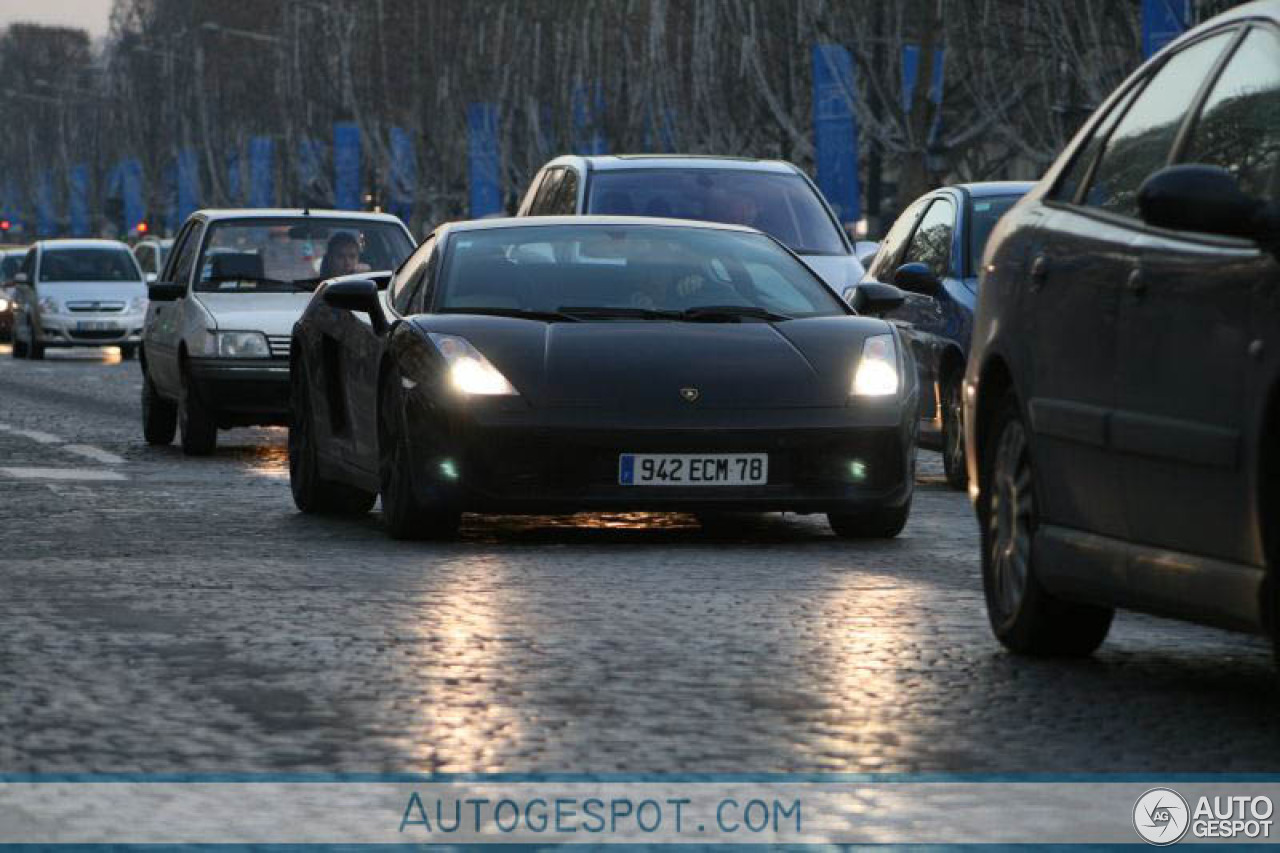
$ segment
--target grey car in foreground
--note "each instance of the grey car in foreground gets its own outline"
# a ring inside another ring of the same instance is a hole
[[[1136,72],[1097,112],[1038,186],[1000,222],[987,250],[965,389],[966,437],[972,491],[981,527],[986,601],[994,634],[1013,651],[1031,654],[1087,655],[1105,639],[1115,608],[1130,608],[1276,636],[1279,611],[1275,572],[1280,563],[1280,85],[1280,2],[1248,4],[1194,29]]]

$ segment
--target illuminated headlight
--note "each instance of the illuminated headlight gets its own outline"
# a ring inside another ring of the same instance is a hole
[[[7,311],[10,307],[11,303],[7,298],[0,297],[0,312]]]
[[[478,396],[513,396],[519,394],[501,373],[489,362],[487,358],[465,339],[457,336],[431,333],[428,335],[445,360],[448,368],[448,379],[451,387],[462,394]]]
[[[259,332],[217,332],[216,337],[216,352],[219,357],[236,358],[270,357],[270,349],[265,335]]]
[[[148,303],[148,298],[145,296],[138,296],[132,298],[129,303],[127,309],[128,313],[140,313],[146,310]]]
[[[897,354],[893,335],[887,334],[873,336],[866,339],[853,381],[852,392],[855,396],[876,397],[890,396],[898,393],[900,381],[897,366]]]
[[[60,312],[60,305],[56,299],[49,297],[40,298],[37,305],[42,313],[56,314]]]

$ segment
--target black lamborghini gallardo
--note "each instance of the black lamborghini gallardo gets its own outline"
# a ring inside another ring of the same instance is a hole
[[[294,330],[292,345],[291,488],[298,507],[306,513],[367,513],[379,494],[386,525],[395,538],[437,538],[453,535],[462,513],[567,513],[598,510],[826,512],[835,533],[847,537],[894,537],[904,527],[912,497],[917,417],[917,375],[894,326],[872,316],[859,316],[790,251],[759,231],[707,223],[619,217],[533,218],[455,223],[440,228],[388,280],[355,276],[323,284]],[[902,294],[882,284],[855,293],[854,303],[867,315],[893,308]]]

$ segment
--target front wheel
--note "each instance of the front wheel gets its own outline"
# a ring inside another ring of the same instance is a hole
[[[32,323],[28,328],[29,337],[25,355],[28,358],[34,360],[43,360],[45,356],[45,347],[38,339],[34,325]]]
[[[301,512],[310,514],[361,515],[368,513],[375,503],[377,495],[355,487],[322,479],[319,472],[318,448],[307,383],[301,364],[296,360],[292,368],[291,401],[291,417],[288,436],[288,451],[291,492],[296,506]]]
[[[177,419],[184,454],[190,456],[208,456],[215,452],[217,440],[217,426],[212,413],[205,402],[198,388],[194,387],[192,379],[188,371],[184,370],[180,390]]]
[[[953,489],[963,491],[967,489],[968,482],[963,432],[962,373],[955,370],[944,382],[941,392],[942,416],[942,450],[944,470],[948,485]]]
[[[1016,653],[1038,656],[1082,657],[1091,654],[1105,639],[1113,617],[1113,609],[1063,601],[1045,590],[1037,578],[1033,546],[1034,535],[1038,525],[1034,471],[1027,434],[1015,397],[1006,396],[991,426],[982,459],[983,469],[979,514],[981,527],[984,589],[990,623],[999,642]]]
[[[145,439],[149,445],[167,445],[171,443],[175,435],[177,424],[177,407],[173,402],[162,397],[157,390],[149,376],[144,372],[142,391],[142,407],[144,434]]]
[[[891,539],[899,535],[907,522],[912,502],[908,500],[902,507],[884,508],[854,513],[828,513],[827,517],[830,527],[838,537],[846,539]]]
[[[392,371],[388,371],[382,382],[379,398],[378,441],[380,487],[384,522],[392,538],[404,540],[448,539],[456,535],[462,514],[452,507],[439,505],[431,506],[420,500],[414,487],[410,448],[404,430],[400,384]]]

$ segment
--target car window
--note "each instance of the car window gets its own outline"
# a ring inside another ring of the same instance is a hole
[[[1280,38],[1270,29],[1254,29],[1246,37],[1215,84],[1206,100],[1181,160],[1188,162],[1211,164],[1225,168],[1237,178],[1243,191],[1256,197],[1274,197],[1274,187],[1270,184],[1280,162]]]
[[[1095,169],[1085,200],[1087,205],[1124,216],[1137,217],[1137,193],[1144,180],[1167,163],[1173,143],[1196,94],[1234,33],[1224,32],[1196,43],[1173,55],[1155,74],[1154,78],[1136,98],[1107,141],[1101,159]]]
[[[811,270],[766,235],[731,230],[635,225],[585,225],[496,228],[457,233],[452,237],[435,304],[435,311],[586,312],[590,319],[636,319],[636,312],[656,312],[657,316],[640,319],[670,319],[669,313],[708,307],[766,311],[791,317],[835,316],[847,313],[840,302]]]
[[[1015,195],[987,196],[972,198],[968,227],[968,263],[967,276],[976,276],[986,246],[991,234],[1001,217],[1023,197],[1020,193]]]
[[[404,315],[408,313],[415,291],[427,267],[427,263],[437,243],[437,238],[433,234],[417,248],[409,260],[398,270],[391,283],[391,303],[397,313]]]
[[[924,263],[940,278],[947,276],[950,271],[950,261],[955,222],[955,207],[949,199],[938,198],[929,208],[914,234],[903,258],[903,263]]]
[[[563,173],[555,197],[550,202],[549,215],[574,215],[577,211],[577,199],[579,179],[575,169],[567,168]]]
[[[142,268],[145,274],[153,271],[152,258],[152,251],[149,245],[140,245],[135,248],[135,255],[141,268]]]
[[[142,276],[134,258],[126,248],[100,248],[79,247],[46,249],[40,260],[39,279],[41,283],[61,282],[138,281]]]
[[[1098,125],[1088,140],[1079,148],[1070,165],[1060,178],[1051,195],[1053,200],[1065,203],[1074,203],[1105,141],[1110,135],[1142,86],[1135,86],[1121,99]]]
[[[799,254],[840,255],[849,254],[842,236],[819,194],[804,177],[793,172],[772,172],[741,169],[687,168],[654,168],[601,171],[594,173],[588,188],[588,209],[590,213],[690,219],[744,225],[766,232]]]
[[[199,247],[200,237],[200,223],[194,221],[188,225],[181,238],[179,251],[173,259],[172,267],[168,272],[169,280],[184,285],[189,283]]]
[[[552,201],[558,191],[565,169],[557,167],[549,170],[540,185],[534,201],[529,211],[529,215],[537,216],[550,215]]]
[[[29,250],[24,257],[20,271],[28,277],[28,281],[32,281],[35,262],[36,251],[34,248]]]
[[[887,281],[897,267],[897,259],[923,208],[929,201],[928,197],[914,202],[900,215],[884,238],[868,273],[869,278],[878,281]]]

